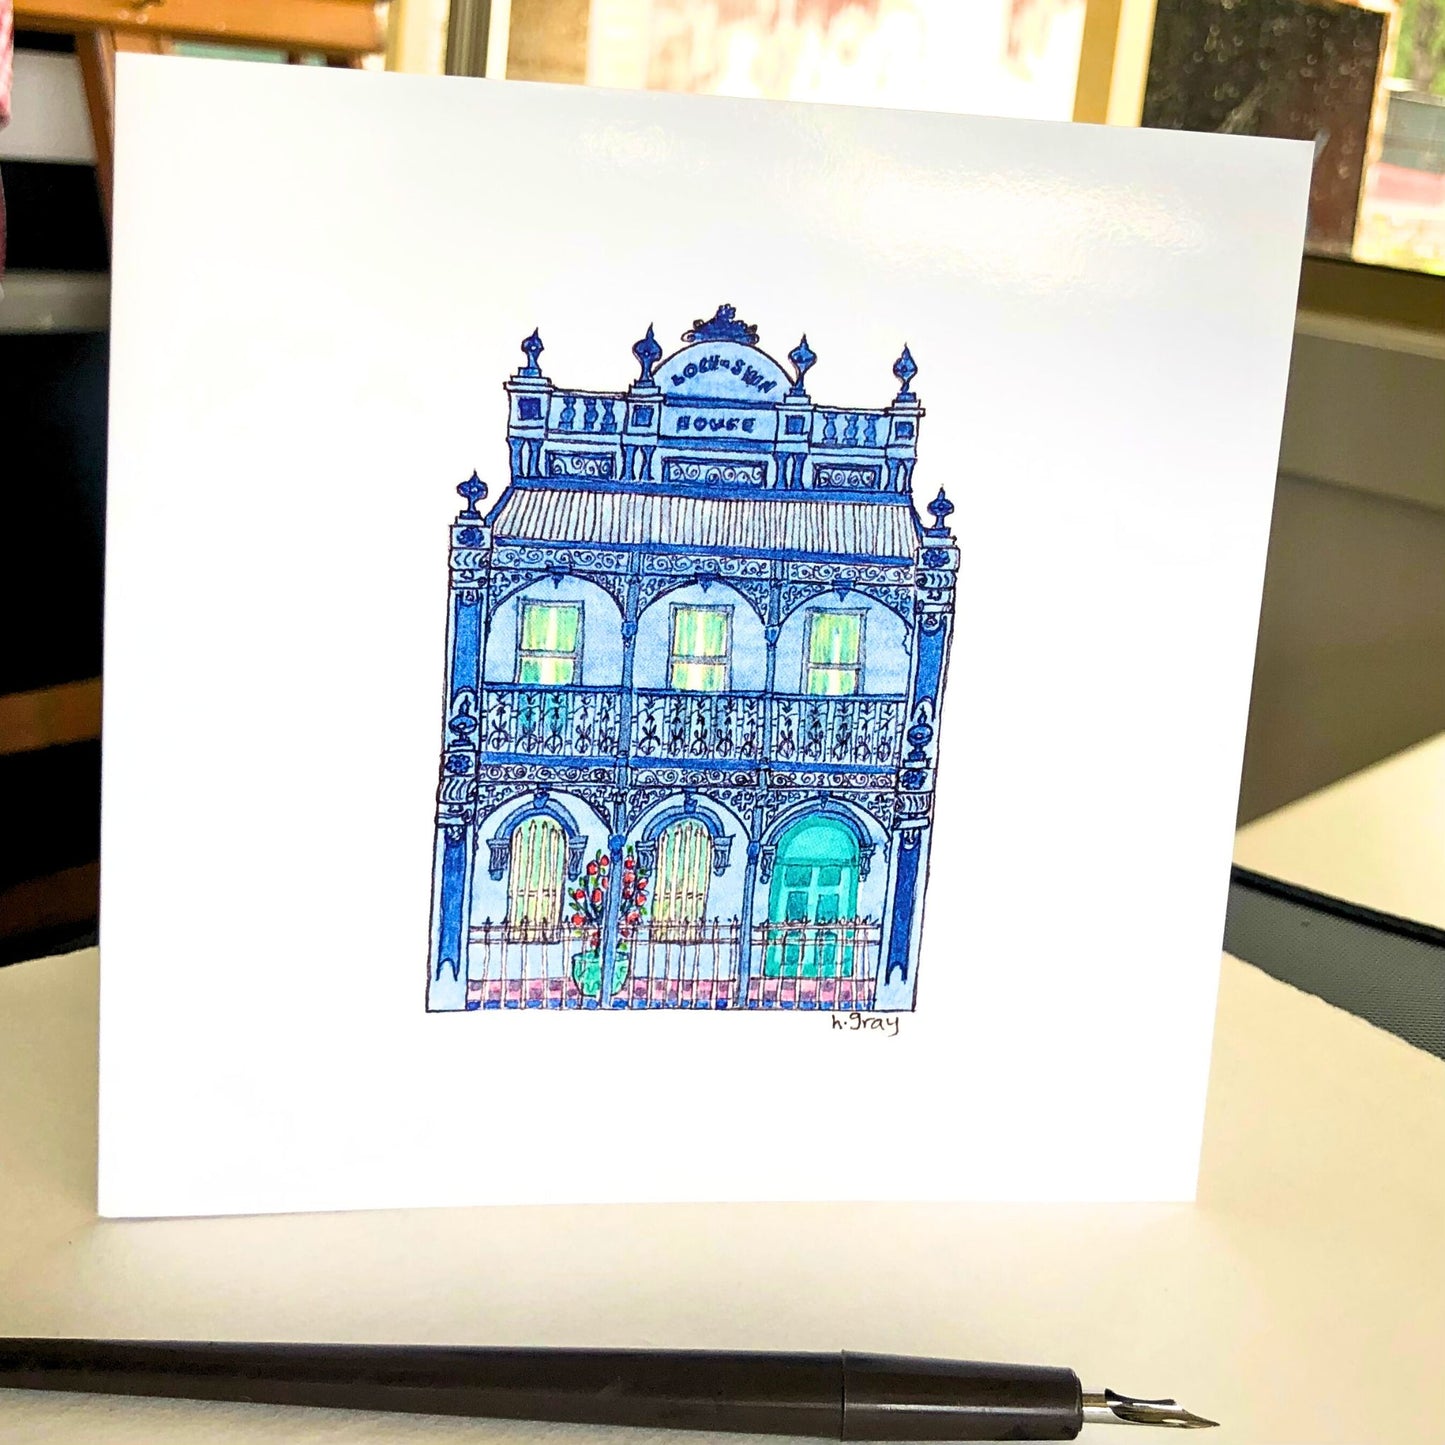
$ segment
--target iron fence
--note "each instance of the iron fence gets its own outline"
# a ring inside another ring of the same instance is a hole
[[[873,1007],[880,938],[879,924],[865,919],[812,922],[765,923],[751,928],[746,984],[740,968],[742,933],[739,919],[681,923],[647,920],[623,928],[619,941],[611,1008],[868,1010]],[[600,952],[595,931],[587,928],[488,922],[472,926],[467,1007],[486,1009],[511,1008],[603,1008]]]

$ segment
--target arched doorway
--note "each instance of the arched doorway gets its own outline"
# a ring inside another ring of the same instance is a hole
[[[769,942],[763,968],[767,977],[824,977],[852,973],[853,947],[849,928],[833,926],[856,917],[859,876],[859,854],[856,836],[842,821],[822,814],[795,822],[779,840],[771,884]]]
[[[651,916],[654,927],[659,933],[681,933],[702,922],[705,916],[713,857],[712,839],[706,826],[699,819],[687,818],[670,824],[657,838],[656,867]]]
[[[527,937],[541,939],[549,937],[560,930],[565,879],[565,837],[560,823],[549,815],[537,814],[523,820],[511,833],[508,868],[508,922],[511,929]]]

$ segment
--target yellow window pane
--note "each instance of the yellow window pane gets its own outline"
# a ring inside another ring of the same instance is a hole
[[[561,826],[550,817],[539,816],[525,820],[512,834],[508,885],[509,923],[537,928],[555,926],[561,917],[564,841]]]
[[[681,924],[699,922],[705,914],[712,857],[711,840],[703,824],[690,820],[675,824],[664,831],[659,841],[652,917],[655,922]]]

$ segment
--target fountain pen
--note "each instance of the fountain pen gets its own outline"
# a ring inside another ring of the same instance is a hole
[[[1140,1400],[1113,1392],[1084,1393],[1073,1370],[847,1352],[826,1354],[317,1344],[110,1341],[32,1338],[0,1340],[0,1387],[9,1388],[262,1403],[724,1433],[740,1432],[851,1441],[1019,1441],[1075,1439],[1086,1422],[1200,1429],[1215,1424],[1167,1400]]]

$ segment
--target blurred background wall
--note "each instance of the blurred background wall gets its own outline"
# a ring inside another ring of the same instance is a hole
[[[192,33],[161,34],[149,10],[115,4],[116,28],[97,30],[95,1],[19,0],[13,124],[0,132],[0,176],[9,200],[9,263],[0,318],[0,963],[84,937],[96,920],[108,298],[108,68],[117,49],[459,74],[950,108],[1055,119],[1314,136],[1327,204],[1306,258],[1240,798],[1240,820],[1248,821],[1445,728],[1445,274],[1445,204],[1445,5],[1416,0],[1231,0],[1229,65],[1211,57],[1222,28],[1213,0],[449,0],[314,0],[305,7],[249,6],[242,0],[194,0]],[[1313,81],[1310,43],[1335,46],[1344,72]]]

